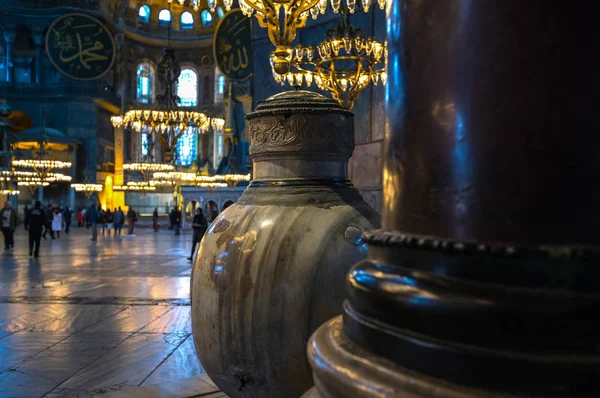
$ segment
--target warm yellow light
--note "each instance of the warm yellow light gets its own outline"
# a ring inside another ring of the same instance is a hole
[[[70,168],[73,164],[70,162],[65,162],[57,160],[30,159],[22,159],[20,160],[13,160],[12,165],[16,167],[41,168],[55,169],[56,168]]]
[[[141,163],[135,163],[123,164],[123,169],[133,171],[167,171],[174,170],[174,166],[172,164],[154,163],[143,162]]]
[[[100,192],[104,189],[102,184],[82,183],[73,183],[75,184],[71,184],[71,187],[75,189],[75,191],[80,192]]]

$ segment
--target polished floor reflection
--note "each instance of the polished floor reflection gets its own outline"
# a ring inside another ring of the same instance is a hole
[[[99,236],[98,242],[91,242],[89,231],[79,228],[57,240],[42,241],[41,257],[37,260],[28,256],[26,233],[22,228],[17,232],[15,250],[0,252],[0,397],[90,397],[133,387],[162,383],[204,374],[203,370],[195,355],[191,333],[189,298],[190,263],[186,259],[189,255],[191,237],[189,233],[176,237],[169,231],[154,233],[149,230],[139,230],[136,237]]]

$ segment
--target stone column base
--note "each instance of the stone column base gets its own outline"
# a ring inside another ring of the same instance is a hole
[[[342,316],[338,316],[323,325],[312,336],[308,345],[308,357],[314,372],[315,387],[304,394],[301,398],[380,398],[384,397],[421,398],[475,398],[482,397],[490,398],[508,397],[458,386],[411,371],[381,357],[375,355],[352,342],[342,330]]]

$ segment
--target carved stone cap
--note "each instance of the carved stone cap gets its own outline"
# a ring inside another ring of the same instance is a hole
[[[332,160],[347,160],[351,155],[354,148],[354,127],[353,114],[346,110],[335,101],[326,98],[320,94],[307,91],[287,91],[273,96],[259,103],[255,111],[246,116],[250,141],[249,151],[254,161],[278,158],[294,158]]]

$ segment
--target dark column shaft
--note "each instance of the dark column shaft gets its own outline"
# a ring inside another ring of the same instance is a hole
[[[388,143],[384,174],[385,192],[382,229],[468,240],[514,242],[521,244],[595,244],[599,242],[600,196],[599,182],[600,140],[597,126],[599,95],[598,33],[587,2],[562,3],[539,0],[487,0],[419,1],[395,0],[388,28],[389,39]]]
[[[368,234],[369,260],[356,265],[349,275],[349,296],[345,309],[343,328],[346,337],[369,352],[416,373],[483,391],[546,396],[599,396],[600,292],[600,232],[600,137],[596,123],[600,93],[598,56],[600,37],[587,2],[560,3],[537,0],[394,0],[388,21],[389,75],[384,181],[383,230]]]

